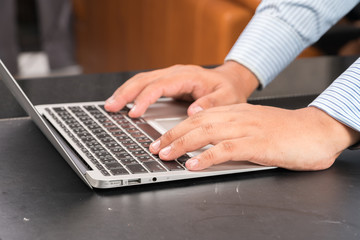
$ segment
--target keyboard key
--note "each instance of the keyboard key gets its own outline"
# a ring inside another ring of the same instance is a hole
[[[79,130],[76,134],[79,138],[84,137],[92,136],[86,129],[82,128],[80,129]]]
[[[110,132],[111,132],[111,133],[120,131],[120,128],[119,128],[115,126],[116,127],[111,127],[106,129]]]
[[[112,162],[110,163],[105,163],[106,168],[110,170],[121,168],[122,168],[121,164],[120,164],[117,162]]]
[[[98,111],[98,110],[95,106],[89,105],[91,106],[84,106],[84,108],[88,111]]]
[[[56,112],[58,113],[62,112],[66,112],[66,109],[63,107],[53,107],[55,108],[51,108]]]
[[[87,126],[87,128],[91,130],[102,129],[98,124],[93,121],[88,121],[83,123]]]
[[[132,118],[131,121],[136,124],[143,123],[145,123],[144,119],[140,118]]]
[[[103,139],[108,137],[110,136],[106,133],[100,133],[95,135],[97,136],[96,137],[99,139]]]
[[[145,148],[149,148],[152,142],[142,142],[141,145]]]
[[[125,158],[123,159],[119,159],[120,162],[125,165],[129,165],[138,164],[138,163],[135,159],[131,158]]]
[[[183,164],[184,166],[186,162],[186,161],[191,158],[187,155],[183,155],[181,156],[177,159],[179,163]]]
[[[125,129],[129,134],[130,132],[130,134],[139,132],[137,128],[131,127],[132,128],[127,128]]]
[[[104,143],[105,144],[114,142],[113,138],[112,138],[110,136],[100,139],[102,143]]]
[[[122,149],[120,145],[114,141],[112,141],[105,144],[105,145],[108,149],[112,150],[113,148],[116,149]]]
[[[111,156],[107,151],[103,150],[99,151],[97,151],[93,153],[99,158],[105,158],[109,156]]]
[[[116,139],[120,142],[124,144],[128,144],[129,145],[133,144],[133,141],[127,136],[119,136],[121,137],[116,137]]]
[[[137,157],[138,160],[142,162],[153,161],[155,160],[150,156],[148,155],[143,155],[145,156],[141,156]]]
[[[125,119],[125,117],[119,114],[115,115],[110,116],[113,118],[111,119],[113,119],[117,121],[117,120],[121,120]]]
[[[118,158],[116,159],[122,160],[120,159],[125,159],[132,158],[130,154],[128,153],[126,153],[128,152],[124,150],[119,152],[114,152],[114,155]]]
[[[134,150],[136,151],[131,151],[134,156],[138,157],[142,156],[147,155],[149,154],[143,150]]]
[[[165,165],[166,168],[170,171],[174,171],[185,170],[180,164],[175,161],[162,161],[162,164]]]
[[[106,158],[100,159],[101,162],[106,165],[109,164],[113,164],[117,163],[118,165],[118,161],[115,159],[111,157]],[[119,166],[121,166],[120,164]]]
[[[140,143],[147,142],[151,142],[151,140],[145,136],[140,136],[142,137],[136,137],[136,140]]]
[[[150,125],[147,123],[139,123],[141,124],[136,125],[140,128],[146,133],[153,139],[157,139],[162,135],[159,132]]]
[[[148,162],[144,162],[144,164],[150,171],[151,172],[164,172],[167,170],[163,168],[158,162],[154,161],[150,161]]]
[[[108,176],[110,175],[107,171],[101,164],[97,163],[98,164],[95,164],[97,168],[103,175]]]
[[[111,122],[102,124],[104,126],[102,127],[108,128],[112,128],[117,127]]]
[[[105,131],[104,130],[100,128],[95,128],[97,129],[91,129],[91,132],[96,135],[98,134],[105,133]]]
[[[139,146],[135,144],[133,145],[131,145],[126,148],[132,152],[137,152],[142,150],[143,149]]]
[[[128,147],[129,146],[131,146],[137,143],[133,143],[135,142],[129,138],[128,140],[119,141],[125,146]]]
[[[106,122],[111,122],[106,116],[101,113],[97,114],[94,114],[93,117],[99,121],[106,120],[108,121]]]
[[[110,171],[112,175],[126,175],[130,173],[125,169],[123,168],[118,168],[116,169],[111,169]]]
[[[97,118],[98,122],[102,124],[107,123],[111,123],[111,120],[107,118],[104,116],[105,117]]]
[[[110,176],[110,174],[104,169],[105,170],[100,170],[103,175],[106,176]]]
[[[143,167],[139,164],[131,164],[133,165],[129,165],[125,166],[130,170],[130,172],[134,174],[141,173],[147,173],[148,171]]]

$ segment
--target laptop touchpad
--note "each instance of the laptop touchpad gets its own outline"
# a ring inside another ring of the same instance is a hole
[[[183,118],[164,118],[158,119],[148,120],[148,123],[151,125],[158,131],[162,134],[171,129],[181,122],[187,118],[185,117],[181,117]]]

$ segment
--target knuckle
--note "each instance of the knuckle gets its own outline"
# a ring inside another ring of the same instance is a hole
[[[228,153],[232,153],[234,152],[236,147],[235,146],[233,142],[229,141],[224,141],[222,142],[218,144],[220,144],[219,147],[224,151]]]
[[[216,131],[215,127],[213,123],[207,123],[201,126],[201,132],[206,135],[213,135]]]
[[[207,98],[208,102],[209,108],[217,106],[218,104],[217,105],[218,100],[215,98]]]
[[[174,139],[175,133],[174,129],[171,129],[167,131],[163,136],[163,140],[165,140],[167,142],[172,141]]]
[[[194,126],[198,126],[202,124],[204,115],[203,112],[199,112],[193,115],[189,118],[190,122],[190,124]]]
[[[241,108],[245,110],[249,110],[253,108],[255,106],[249,103],[246,102],[241,104]]]
[[[156,97],[160,94],[158,93],[161,92],[159,86],[156,86],[156,84],[152,85],[149,85],[145,88],[141,94],[141,96],[145,99],[147,99],[150,103],[153,98],[158,98]]]
[[[183,148],[187,142],[187,140],[185,136],[183,136],[179,137],[176,141],[176,143],[175,143],[177,148]]]
[[[170,68],[174,69],[178,69],[183,67],[185,65],[180,64],[176,64],[170,67]]]
[[[233,95],[232,93],[228,98],[229,98],[229,102],[233,103],[237,103],[242,101],[243,100],[239,94],[235,94],[237,93],[235,91]]]
[[[148,76],[150,74],[146,72],[142,72],[135,75],[136,78],[143,78]],[[133,77],[132,79],[134,79]]]
[[[210,166],[214,165],[214,164],[216,160],[216,153],[215,153],[213,148],[208,149],[207,151],[203,152],[203,159],[209,163],[209,165],[212,165]]]
[[[200,66],[196,65],[187,65],[187,67],[195,72],[202,71],[204,68]]]

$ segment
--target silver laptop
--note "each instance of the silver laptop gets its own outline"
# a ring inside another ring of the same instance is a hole
[[[186,118],[187,105],[168,99],[161,99],[150,107],[146,113],[140,118],[132,119],[127,116],[128,109],[127,107],[117,113],[109,113],[104,110],[104,102],[91,102],[60,104],[39,105],[35,107],[0,60],[0,75],[2,80],[32,119],[81,179],[91,188],[110,188],[202,177],[270,169],[274,167],[266,167],[242,161],[227,162],[202,171],[190,171],[186,169],[185,164],[186,160],[195,155],[199,154],[204,148],[194,152],[190,152],[173,161],[163,161],[149,152],[148,148],[151,142]]]

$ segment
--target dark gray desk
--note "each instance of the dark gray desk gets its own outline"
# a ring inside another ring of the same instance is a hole
[[[13,100],[6,92],[0,85],[0,106],[2,116],[0,126],[0,239],[198,239],[360,239],[360,152],[348,151],[341,155],[332,168],[319,172],[294,172],[281,169],[259,172],[157,184],[101,191],[92,191],[81,181],[31,121],[13,104]],[[131,74],[102,74],[96,75],[61,78],[25,80],[20,81],[35,103],[95,100],[103,100]],[[315,95],[308,95],[289,98],[269,99],[270,95],[265,96],[255,96],[258,100],[253,100],[254,103],[269,104],[292,108],[305,106]],[[336,66],[350,60],[322,58],[313,60],[300,61],[291,66],[289,74],[301,79],[303,75],[302,68],[309,65],[339,62]],[[312,79],[323,78],[319,81],[330,81],[329,77],[316,72]],[[277,79],[286,78],[287,71]]]

